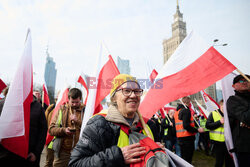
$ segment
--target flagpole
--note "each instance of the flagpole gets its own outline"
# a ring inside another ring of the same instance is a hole
[[[250,79],[243,73],[237,68],[236,69],[236,70],[239,74],[240,72],[240,76],[241,74],[249,83],[250,81]]]
[[[193,118],[196,123],[199,127],[200,129],[201,127],[194,117],[192,114],[192,116]],[[183,103],[182,99],[180,99],[181,103],[183,104],[186,109],[188,109],[186,105]]]
[[[166,114],[166,116],[169,122],[172,123],[170,120],[170,117],[169,119],[168,114]],[[163,111],[165,111],[164,106],[163,109],[162,107]]]
[[[44,89],[42,92],[42,107],[44,107]]]
[[[139,118],[143,128],[145,131],[148,137],[151,137],[149,138],[153,139],[153,137],[150,132],[146,125],[146,124],[140,112],[138,111],[137,111]]]

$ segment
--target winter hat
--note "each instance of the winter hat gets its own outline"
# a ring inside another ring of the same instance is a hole
[[[136,82],[140,88],[140,84],[139,86],[138,82],[135,77],[132,76],[127,74],[120,74],[118,75],[113,79],[111,83],[112,85],[110,93],[110,97],[112,97],[117,89],[118,88],[123,84],[127,82],[132,82],[130,81],[135,82]]]

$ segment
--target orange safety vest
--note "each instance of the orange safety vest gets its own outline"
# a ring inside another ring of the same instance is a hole
[[[179,111],[175,112],[174,117],[175,121],[176,133],[177,138],[190,136],[194,136],[196,134],[194,133],[189,132],[185,129],[184,129],[183,125],[183,121],[178,118],[179,113],[181,110],[182,109],[178,110]],[[192,116],[191,117],[190,122],[190,126],[193,127],[195,127],[194,120]]]

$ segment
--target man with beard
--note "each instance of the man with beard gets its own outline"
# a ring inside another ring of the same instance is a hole
[[[48,147],[53,149],[55,153],[55,158],[53,163],[53,167],[64,167],[68,166],[68,164],[70,157],[70,153],[78,141],[83,117],[84,107],[81,103],[82,94],[80,90],[76,88],[71,88],[68,95],[69,100],[68,104],[62,105],[61,108],[52,119],[52,121],[50,125],[49,130],[50,135],[55,136],[51,143],[50,143]]]

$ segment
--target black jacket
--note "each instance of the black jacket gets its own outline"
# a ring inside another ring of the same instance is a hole
[[[45,113],[43,108],[39,102],[35,100],[33,100],[31,104],[30,117],[30,123],[29,142],[29,152],[33,152],[36,156],[36,157],[40,157],[42,151],[46,140],[47,130],[47,124],[45,116]]]
[[[223,125],[221,123],[220,121],[221,120],[219,120],[215,122],[214,121],[212,112],[211,112],[208,117],[206,124],[206,128],[210,130],[213,130],[218,128]],[[223,116],[224,116],[222,112],[221,112],[219,108],[219,113]]]
[[[103,116],[97,115],[89,120],[82,134],[82,135],[77,144],[71,153],[69,165],[71,167],[118,167],[126,166],[124,160],[121,149],[117,145],[118,140],[120,133],[120,126],[116,125],[111,122],[107,121]]]
[[[161,123],[161,125],[163,129],[163,130],[168,129],[168,132],[166,136],[164,133],[163,140],[175,140],[176,138],[176,134],[175,121],[173,117],[172,119],[168,116],[170,120],[173,124],[173,126],[170,126],[170,124],[167,118],[164,118]]]
[[[227,101],[227,110],[229,118],[230,125],[232,133],[233,141],[237,152],[246,152],[250,153],[250,128],[244,127],[240,127],[241,122],[245,124],[249,127],[250,127],[250,92],[242,93],[235,91],[235,96],[230,96],[228,100]]]
[[[184,129],[191,133],[196,133],[199,131],[195,128],[190,126],[191,118],[191,112],[189,108],[188,107],[186,108],[185,109],[184,105],[180,104],[178,105],[176,110],[179,111],[177,110],[181,109],[179,112],[178,118],[183,121],[183,125]],[[179,140],[195,140],[195,136],[189,136],[187,137],[183,137],[177,139]]]

